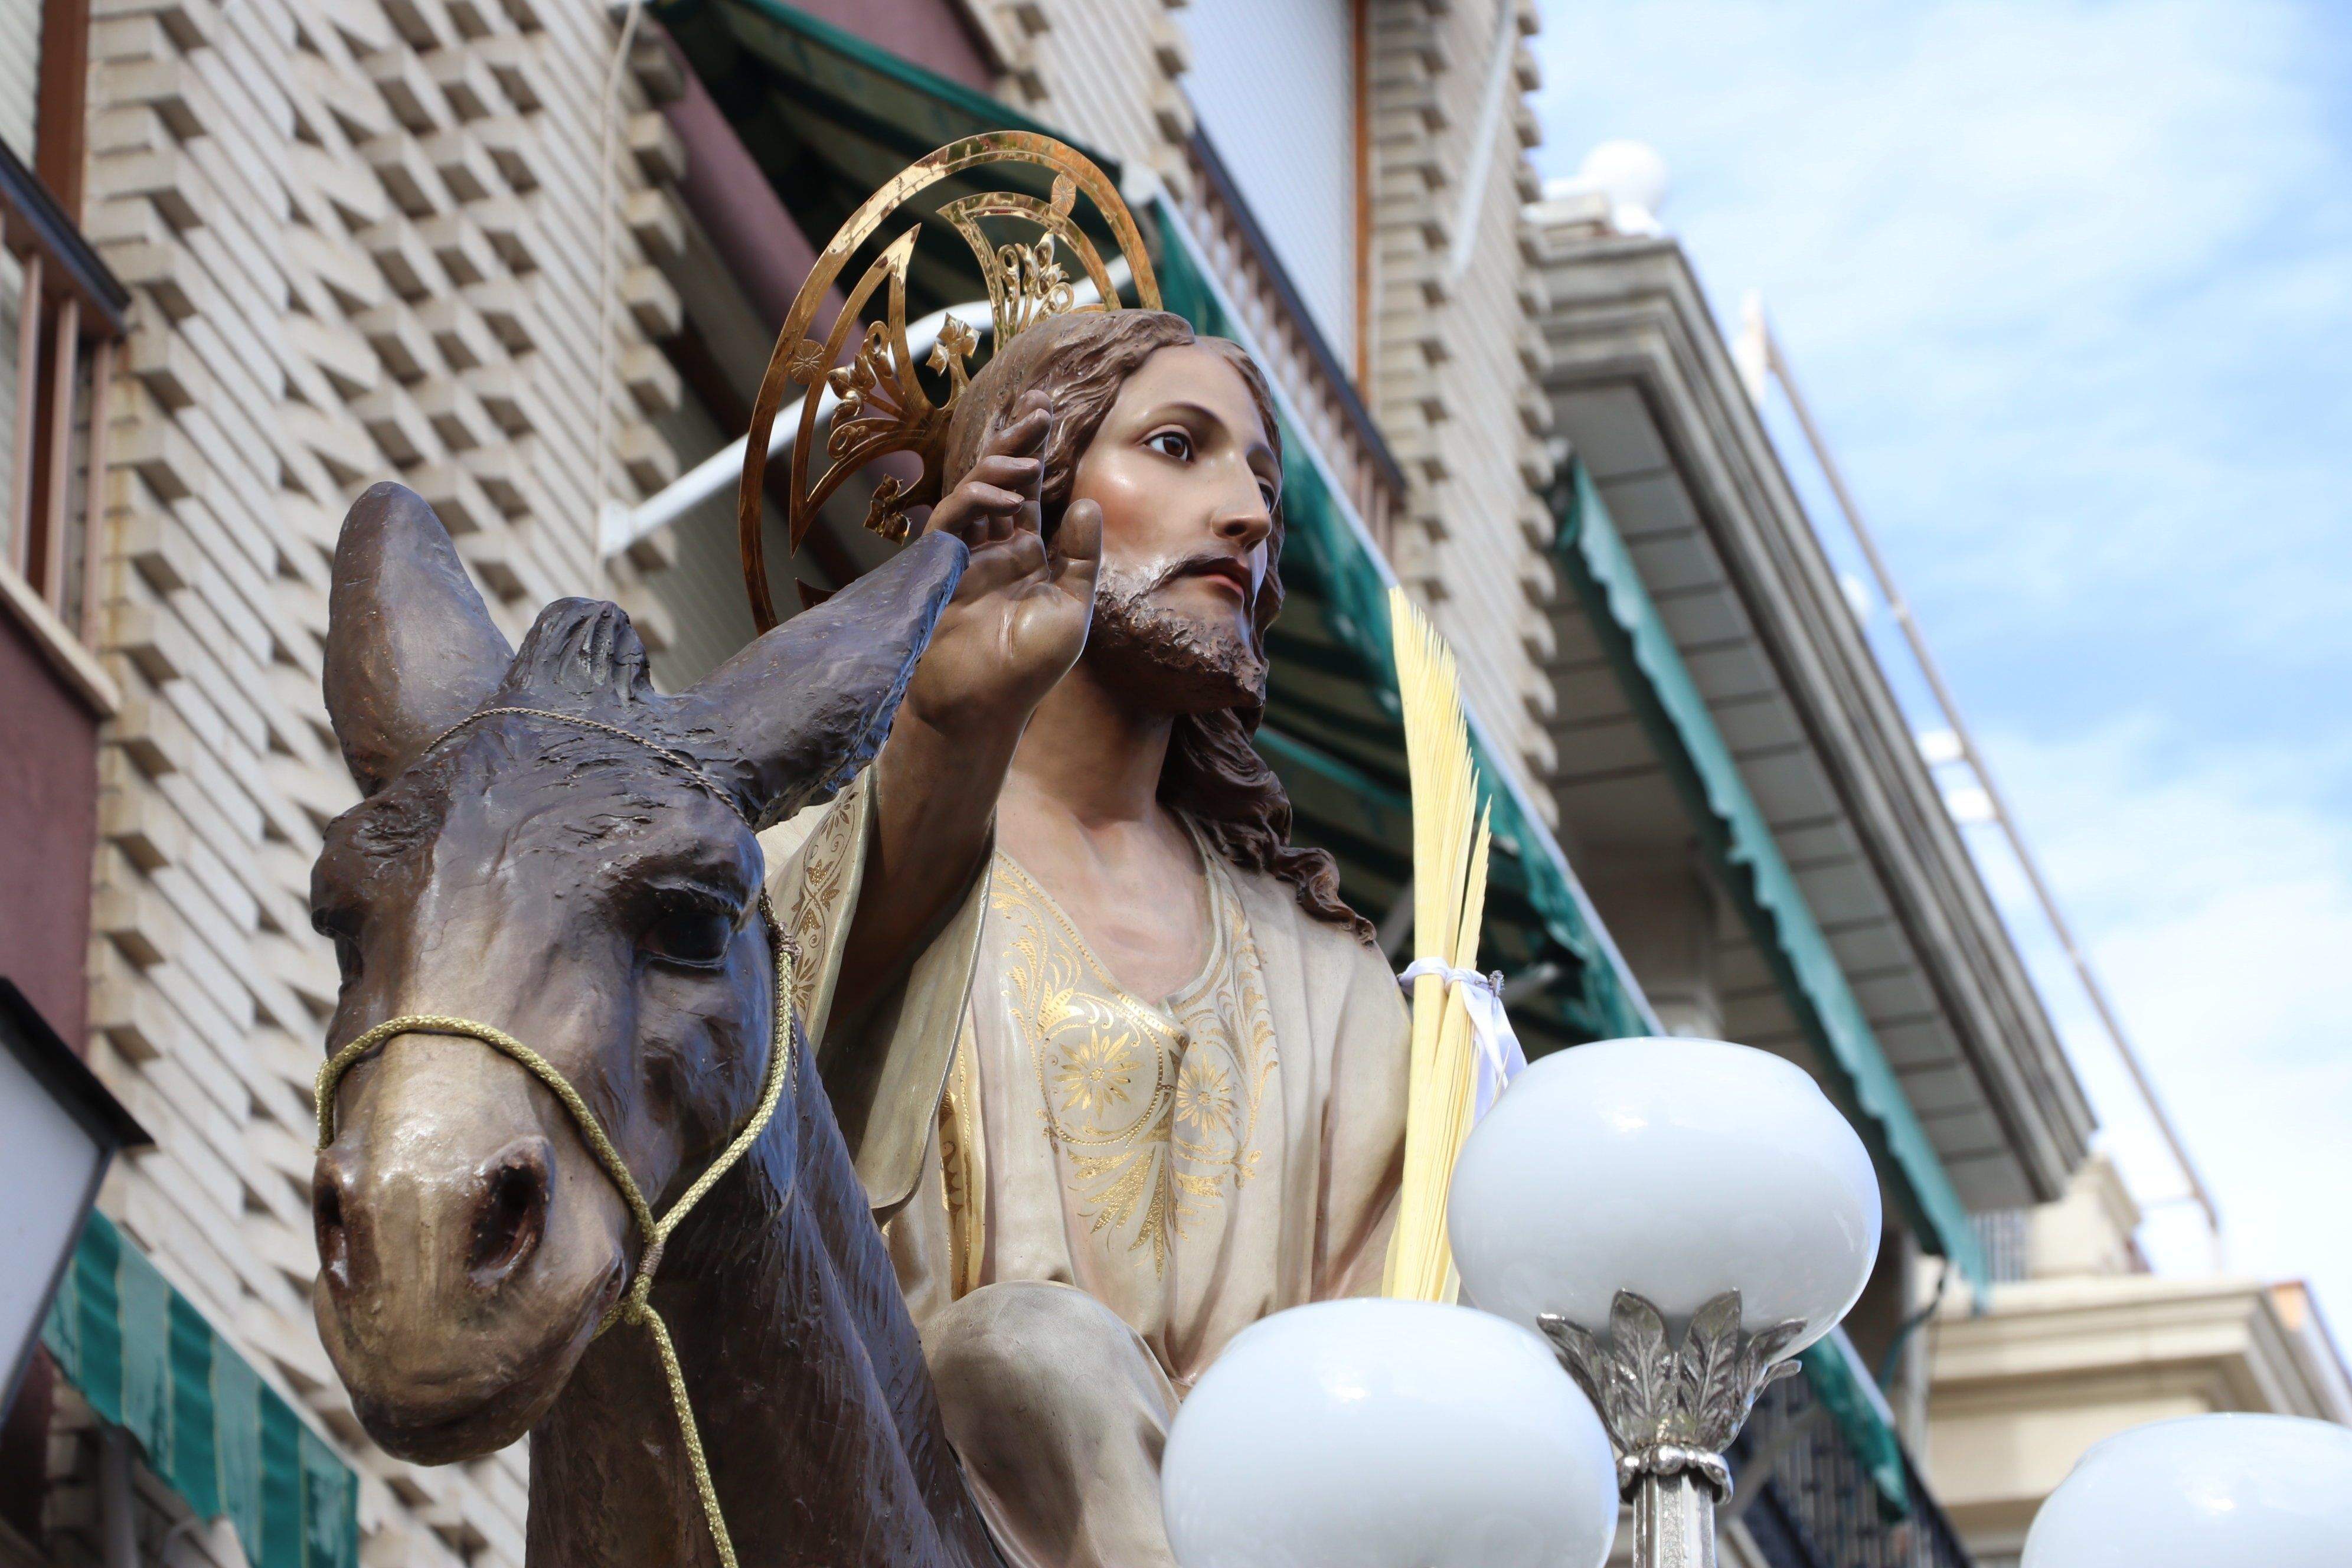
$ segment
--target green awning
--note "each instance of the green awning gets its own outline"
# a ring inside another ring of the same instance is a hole
[[[1378,917],[1406,890],[1411,870],[1410,789],[1388,622],[1387,595],[1392,577],[1340,491],[1285,410],[1283,418],[1286,605],[1269,637],[1273,672],[1259,747],[1293,795],[1296,837],[1330,848],[1340,860],[1344,889],[1352,903]],[[1499,765],[1474,717],[1473,743],[1496,837],[1481,963],[1512,975],[1549,974],[1550,983],[1513,994],[1512,1017],[1530,1058],[1581,1041],[1653,1032],[1644,1004],[1602,935],[1560,851]],[[1203,331],[1247,342],[1249,337],[1212,281],[1183,224],[1163,200],[1154,204],[1155,262],[1164,302]]]
[[[167,1281],[105,1215],[91,1213],[43,1327],[43,1342],[65,1375],[102,1419],[124,1428],[143,1446],[148,1465],[200,1518],[229,1517],[253,1568],[358,1568],[357,1479],[338,1456]]]
[[[1555,551],[1654,745],[1684,794],[1707,848],[1832,1082],[1907,1209],[1916,1233],[1981,1288],[1990,1277],[1977,1234],[1939,1157],[1911,1106],[1778,845],[1601,500],[1580,465],[1575,465],[1558,498]]]
[[[902,58],[778,0],[657,0],[651,12],[667,28],[805,235],[820,247],[861,203],[909,163],[954,141],[988,131],[1023,130],[1070,139],[986,95]],[[910,316],[988,294],[984,280],[960,244],[919,246],[909,274]],[[1023,164],[992,164],[968,176],[949,177],[924,194],[909,209],[928,215],[950,201],[982,188],[1024,190],[1041,198],[1051,195],[1051,174]],[[1116,254],[1113,237],[1082,202],[1076,219],[1106,255]],[[844,275],[853,280],[876,251],[904,231],[900,222],[874,238]],[[1120,173],[1116,161],[1075,142],[1116,182]]]
[[[1878,1492],[1882,1511],[1898,1518],[1908,1514],[1912,1504],[1904,1452],[1883,1394],[1842,1328],[1801,1352],[1801,1359],[1807,1382]]]

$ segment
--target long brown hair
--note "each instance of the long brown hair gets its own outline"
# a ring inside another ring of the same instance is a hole
[[[1003,349],[973,380],[958,405],[950,435],[944,480],[951,488],[976,459],[988,433],[1006,408],[1026,391],[1042,388],[1052,398],[1053,426],[1043,453],[1042,522],[1050,536],[1069,500],[1078,459],[1091,444],[1129,377],[1160,348],[1198,343],[1225,357],[1246,384],[1278,463],[1281,457],[1279,426],[1267,383],[1256,363],[1235,342],[1199,336],[1183,318],[1160,311],[1123,310],[1059,316],[1027,330]],[[1228,862],[1288,882],[1302,910],[1369,942],[1375,929],[1340,898],[1337,866],[1329,853],[1287,841],[1294,814],[1286,789],[1250,742],[1263,716],[1262,703],[1245,702],[1230,708],[1176,716],[1157,795],[1164,804],[1190,817]],[[1267,570],[1252,607],[1253,634],[1260,652],[1285,595],[1278,569],[1286,526],[1277,497],[1269,534]]]

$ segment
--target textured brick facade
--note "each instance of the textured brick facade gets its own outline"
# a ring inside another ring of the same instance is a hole
[[[344,507],[368,482],[397,477],[436,505],[511,637],[552,596],[616,595],[658,653],[676,627],[640,578],[673,559],[660,541],[606,564],[595,553],[599,490],[640,497],[707,454],[670,439],[680,376],[656,344],[676,330],[681,304],[662,267],[679,245],[681,150],[634,71],[621,77],[609,304],[600,259],[602,96],[616,31],[590,0],[94,0],[86,232],[134,295],[133,327],[112,396],[100,646],[124,700],[100,737],[89,1009],[93,1065],[157,1137],[110,1180],[105,1202],[129,1234],[273,1384],[314,1415],[361,1472],[363,1552],[370,1565],[520,1564],[527,1470],[522,1452],[430,1470],[387,1460],[361,1436],[310,1323],[310,1086],[337,983],[333,956],[309,928],[308,887],[321,826],[356,799],[318,699],[331,551]],[[1533,68],[1520,51],[1492,159],[1471,155],[1498,16],[1488,1],[1370,0],[1375,162],[1372,376],[1361,391],[1407,478],[1387,526],[1403,566],[1462,648],[1473,696],[1503,747],[1535,777],[1545,764],[1527,561],[1545,468],[1518,219],[1533,122],[1516,106]],[[1220,237],[1191,152],[1184,34],[1162,0],[973,0],[959,47],[996,69],[1005,100],[1160,175],[1216,252]],[[1245,258],[1218,253],[1304,418],[1342,474],[1365,471],[1333,391]],[[1486,168],[1468,271],[1442,277],[1465,170]],[[64,1537],[89,1542],[86,1487],[59,1489]],[[608,332],[613,400],[595,407]],[[1527,0],[1509,0],[1513,33],[1533,28]]]
[[[573,0],[98,0],[92,37],[87,233],[135,295],[133,331],[114,395],[100,647],[125,700],[100,737],[90,1000],[93,1063],[157,1138],[110,1181],[107,1202],[127,1230],[262,1373],[317,1415],[360,1468],[366,1559],[373,1564],[520,1563],[526,1493],[521,1453],[429,1471],[385,1460],[361,1437],[310,1322],[310,1083],[337,983],[332,955],[310,929],[307,895],[320,826],[355,799],[318,697],[331,552],[345,505],[368,482],[396,476],[435,502],[511,636],[551,596],[599,590],[594,544],[599,310],[600,104],[614,34],[600,8]],[[644,249],[660,216],[635,196],[667,153],[635,82],[625,82],[619,134],[611,482],[626,492],[669,478],[672,454],[644,426],[674,383],[645,345],[677,316],[677,300]]]

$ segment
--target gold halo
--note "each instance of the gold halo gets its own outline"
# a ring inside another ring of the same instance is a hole
[[[935,405],[920,384],[906,334],[906,281],[920,221],[887,247],[851,289],[824,342],[808,335],[823,300],[856,252],[909,199],[945,177],[1002,162],[1037,164],[1054,173],[1050,200],[1009,191],[980,192],[946,204],[939,211],[978,258],[989,292],[995,350],[1037,321],[1057,314],[1119,309],[1108,268],[1072,215],[1082,192],[1106,221],[1125,257],[1143,309],[1160,309],[1160,295],[1142,237],[1114,184],[1087,156],[1054,138],[1027,132],[998,132],[956,141],[916,161],[877,191],[842,225],[803,283],[776,342],[752,411],[738,500],[739,540],[752,616],[761,633],[776,625],[761,526],[770,433],[790,386],[803,387],[799,431],[792,453],[788,544],[796,552],[818,510],[851,474],[887,452],[914,451],[923,458],[923,475],[911,485],[886,477],[874,494],[866,526],[887,539],[902,541],[911,530],[906,509],[939,500],[950,417],[969,380],[968,359],[978,342],[973,328],[950,315],[925,363],[950,382],[947,397]],[[839,401],[825,444],[828,463],[813,483],[808,469],[823,385]],[[1044,231],[1034,242],[992,243],[979,223],[982,219],[1018,219]],[[887,320],[866,324],[855,355],[843,363],[843,352],[867,303],[887,280]],[[1056,245],[1066,246],[1096,289],[1097,302],[1078,306]]]

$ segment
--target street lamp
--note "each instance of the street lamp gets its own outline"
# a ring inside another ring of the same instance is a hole
[[[2165,1421],[2128,1430],[2091,1448],[2042,1507],[2027,1536],[2020,1568],[2200,1568],[2240,1563],[2267,1568],[2340,1568],[2352,1559],[2352,1429],[2321,1421],[2263,1415],[2224,1413]]]
[[[0,1363],[6,1380],[0,1384],[0,1415],[12,1407],[44,1316],[110,1159],[119,1149],[148,1143],[146,1133],[11,983],[0,978],[0,1192],[8,1195],[0,1211]]]
[[[1619,1511],[1608,1444],[1597,1416],[1539,1338],[1486,1313],[1435,1303],[1370,1299],[1318,1303],[1277,1313],[1236,1334],[1184,1402],[1162,1458],[1162,1500],[1171,1549],[1186,1568],[1601,1568],[1610,1551]]]
[[[1639,1568],[1713,1568],[1715,1505],[1730,1489],[1724,1455],[1766,1384],[1795,1368],[1794,1354],[1832,1329],[1859,1298],[1876,1255],[1882,1217],[1877,1181],[1863,1142],[1807,1073],[1783,1058],[1737,1045],[1681,1037],[1602,1041],[1549,1056],[1524,1072],[1467,1140],[1453,1175],[1448,1225],[1466,1301],[1545,1332],[1605,1421],[1618,1454],[1617,1481],[1633,1506]]]

